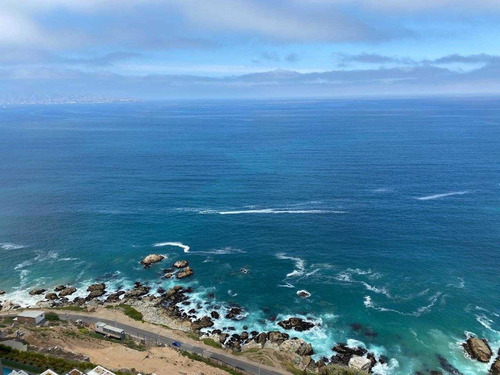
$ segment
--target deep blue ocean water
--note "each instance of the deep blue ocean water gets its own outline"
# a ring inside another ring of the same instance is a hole
[[[416,370],[441,368],[436,355],[442,355],[464,374],[486,374],[488,366],[467,360],[459,344],[470,332],[488,338],[495,352],[500,345],[500,99],[439,99],[336,101],[226,101],[28,106],[10,106],[0,109],[0,287],[9,293],[4,297],[28,303],[27,289],[69,283],[82,287],[98,279],[117,289],[139,280],[166,288],[177,282],[161,279],[161,270],[177,259],[188,259],[197,274],[183,283],[193,285],[200,299],[212,291],[221,304],[238,303],[249,313],[245,321],[220,324],[261,329],[277,328],[268,318],[296,315],[312,318],[322,326],[298,335],[312,342],[318,355],[334,355],[330,349],[337,341],[358,344],[391,358],[390,365],[376,368],[378,373],[413,374]],[[168,255],[168,261],[144,271],[138,262],[153,251]],[[296,295],[298,290],[308,290],[312,296],[305,300]],[[175,242],[190,248],[186,254],[181,246],[164,245]],[[352,323],[362,324],[363,330],[353,330]]]

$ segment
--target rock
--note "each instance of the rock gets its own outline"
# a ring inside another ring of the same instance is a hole
[[[46,293],[46,289],[41,289],[42,288],[38,289],[34,289],[29,292],[30,295],[40,295],[44,293],[45,291]]]
[[[236,320],[237,316],[241,314],[243,310],[240,307],[236,306],[232,306],[229,311],[225,316],[226,319]]]
[[[279,322],[278,325],[287,330],[292,329],[299,332],[308,330],[316,326],[312,323],[299,318],[292,317],[291,319],[285,320]]]
[[[267,339],[272,343],[277,343],[278,345],[289,339],[289,335],[288,334],[277,331],[272,331],[267,334]]]
[[[219,342],[222,344],[224,344],[229,336],[227,333],[224,333],[220,334],[220,337]]]
[[[254,341],[250,341],[250,342],[245,343],[241,348],[242,351],[246,351],[254,349],[262,349],[262,344]]]
[[[444,357],[440,355],[437,355],[437,358],[441,366],[448,374],[453,375],[465,375],[461,372],[455,367]]]
[[[218,312],[214,311],[211,312],[211,317],[214,319],[219,319],[220,316]]]
[[[164,255],[156,254],[150,254],[146,256],[140,263],[146,268],[150,267],[153,264],[162,261],[165,257]]]
[[[254,340],[258,343],[262,345],[267,341],[267,334],[264,332],[257,335]]]
[[[347,366],[350,360],[353,356],[363,356],[367,353],[366,349],[358,347],[353,348],[349,347],[344,343],[340,343],[331,349],[338,353],[330,359],[334,363],[341,364]]]
[[[140,283],[136,283],[134,287],[134,289],[132,289],[125,293],[124,298],[130,298],[128,299],[134,298],[138,298],[145,295],[149,293],[150,288],[147,286]]]
[[[66,285],[58,285],[60,286],[56,286],[54,289],[55,292],[59,292],[65,289],[66,289]]]
[[[348,363],[348,366],[354,369],[365,371],[369,372],[371,370],[372,364],[371,360],[365,357],[357,356],[359,355],[355,355],[353,356],[352,356]]]
[[[190,276],[194,274],[194,270],[187,266],[187,267],[178,272],[176,276],[178,279],[182,279]]]
[[[491,349],[486,339],[481,339],[473,337],[468,339],[463,345],[463,346],[467,352],[472,358],[484,363],[489,362],[493,354]]]
[[[296,292],[297,296],[301,297],[302,298],[308,298],[312,295],[307,291],[305,290],[300,290]]]
[[[300,356],[309,356],[313,354],[313,350],[312,345],[306,342],[305,340],[296,338],[289,339],[291,340],[286,340],[279,345],[279,350],[285,352],[297,354]]]
[[[91,292],[101,290],[105,290],[106,287],[104,283],[97,283],[90,285],[87,289],[87,291]]]
[[[0,290],[0,295],[4,295],[6,292],[4,290]]]
[[[122,299],[120,298],[124,293],[125,295],[125,291],[118,291],[116,292],[111,294],[106,298],[106,302],[109,303],[113,303],[118,302]]]
[[[173,273],[166,273],[164,276],[164,278],[169,279],[173,277]]]
[[[241,333],[240,338],[243,341],[247,340],[249,336],[248,332],[245,331]]]
[[[60,291],[59,296],[62,297],[74,294],[77,290],[75,287],[66,287]]]
[[[52,301],[57,299],[59,298],[57,294],[52,292],[45,294],[45,298],[48,300],[52,300]]]
[[[213,326],[214,324],[210,317],[206,316],[202,317],[202,318],[195,321],[191,323],[191,329],[195,331],[205,328]]]
[[[174,269],[175,268],[183,268],[188,266],[189,265],[188,261],[184,260],[179,260],[177,261],[173,264]]]
[[[490,370],[490,374],[493,375],[500,375],[500,350],[498,351],[498,355],[497,357],[491,366]]]

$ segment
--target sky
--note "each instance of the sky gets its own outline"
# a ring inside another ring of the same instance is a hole
[[[52,95],[93,95],[147,99],[195,98],[364,97],[448,95],[480,95],[500,93],[500,0],[153,0],[1,0],[0,5],[0,97],[22,97]]]

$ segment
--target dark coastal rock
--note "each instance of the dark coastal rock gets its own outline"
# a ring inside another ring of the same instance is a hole
[[[309,298],[311,295],[308,291],[304,290],[300,290],[296,292],[297,296],[301,297],[302,298]]]
[[[308,330],[316,326],[312,323],[299,318],[292,317],[291,319],[285,320],[279,322],[278,325],[287,330],[294,329],[292,330],[299,331],[299,332]]]
[[[66,287],[60,291],[59,296],[62,297],[63,297],[74,294],[77,290],[75,287]]]
[[[211,317],[214,319],[219,319],[220,315],[218,312],[214,311],[211,312]]]
[[[437,358],[442,368],[448,373],[452,375],[465,375],[461,372],[455,367],[444,357],[440,355],[437,355]]]
[[[0,290],[0,295],[4,295],[6,292],[4,290]]]
[[[150,289],[149,287],[138,282],[136,282],[134,288],[125,293],[124,298],[132,299],[134,298],[138,298],[145,295],[149,293]]]
[[[30,295],[40,295],[46,292],[46,289],[45,289],[39,288],[41,289],[34,289],[29,292]]]
[[[206,316],[202,317],[202,318],[195,321],[191,323],[191,329],[195,331],[200,330],[200,329],[210,327],[214,325],[214,322],[212,321],[210,317]]]
[[[258,343],[264,345],[267,340],[267,333],[263,332],[256,336],[254,340]]]
[[[167,291],[162,287],[161,286],[157,288],[157,293],[159,294],[163,294]]]
[[[232,307],[231,307],[227,314],[225,316],[226,319],[237,320],[236,318],[241,314],[243,310],[239,307],[238,306],[234,306]]]
[[[90,300],[101,296],[105,294],[105,287],[106,287],[104,283],[97,283],[90,285],[87,289],[87,291],[91,292],[89,294],[86,298],[88,300]]]
[[[493,353],[486,339],[481,339],[474,337],[470,337],[463,345],[466,351],[472,358],[484,363],[489,362],[493,354]]]
[[[149,254],[140,262],[145,268],[149,268],[152,264],[162,261],[165,257],[164,255],[156,254]]]
[[[109,303],[115,303],[120,301],[121,299],[120,297],[125,294],[125,291],[118,291],[116,292],[111,294],[106,298],[106,302]]]
[[[221,335],[220,333],[220,337],[219,342],[222,344],[224,344],[229,336],[230,335],[226,333],[222,333]]]
[[[66,289],[66,285],[59,285],[55,287],[54,290],[55,292],[59,292],[65,289]]]
[[[189,265],[188,261],[184,260],[179,260],[177,261],[173,264],[174,269],[175,268],[183,268],[188,266]]]
[[[173,277],[173,273],[169,273],[171,272],[167,273],[164,275],[165,280],[166,279],[169,279]]]
[[[493,375],[500,375],[500,349],[499,349],[497,358],[495,360],[491,366],[490,370],[490,374]]]
[[[80,297],[77,297],[73,299],[72,303],[77,306],[83,306],[85,304],[86,300],[84,298]]]
[[[176,276],[178,279],[182,279],[190,276],[194,274],[194,270],[192,269],[188,266],[177,273]]]
[[[45,298],[48,300],[52,300],[52,301],[57,299],[59,298],[57,294],[52,292],[45,294]]]
[[[338,353],[330,359],[334,363],[340,364],[348,366],[351,359],[354,356],[362,357],[367,353],[366,349],[358,347],[352,348],[348,347],[346,343],[340,343],[331,349]]]

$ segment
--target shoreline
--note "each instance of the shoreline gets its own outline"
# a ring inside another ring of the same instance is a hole
[[[233,304],[222,304],[216,301],[214,295],[210,294],[201,301],[193,288],[176,284],[167,291],[160,286],[154,288],[137,281],[131,289],[107,290],[108,286],[103,282],[96,282],[84,289],[66,285],[56,286],[50,290],[41,288],[25,292],[35,303],[29,303],[24,307],[44,309],[71,309],[88,314],[111,312],[130,306],[141,314],[141,322],[133,322],[140,325],[151,324],[161,328],[168,327],[169,332],[176,332],[184,338],[196,339],[198,343],[203,342],[209,346],[240,357],[248,356],[249,360],[256,360],[254,353],[266,352],[272,358],[279,357],[285,360],[274,361],[273,365],[280,364],[276,367],[286,370],[286,364],[293,364],[294,369],[314,373],[325,373],[328,367],[333,365],[378,374],[387,374],[391,365],[391,359],[369,351],[364,347],[350,343],[337,343],[332,349],[331,356],[317,356],[311,343],[301,338],[294,337],[295,332],[308,332],[316,327],[317,322],[298,315],[288,317],[282,320],[272,320],[275,330],[259,331],[253,327],[243,326],[241,331],[231,325],[221,328],[214,328],[215,323],[223,319],[230,324],[239,325],[245,320],[247,314],[243,307]],[[187,279],[194,274],[187,261],[176,261],[171,267],[164,270],[164,279]],[[19,310],[23,307],[5,300],[5,293],[0,293],[0,313]],[[140,263],[146,268],[165,259],[164,255],[150,254]],[[456,370],[455,374],[462,374],[444,359],[440,360],[442,367]],[[303,291],[303,298],[308,298],[307,291]],[[360,325],[359,329],[366,329]]]

